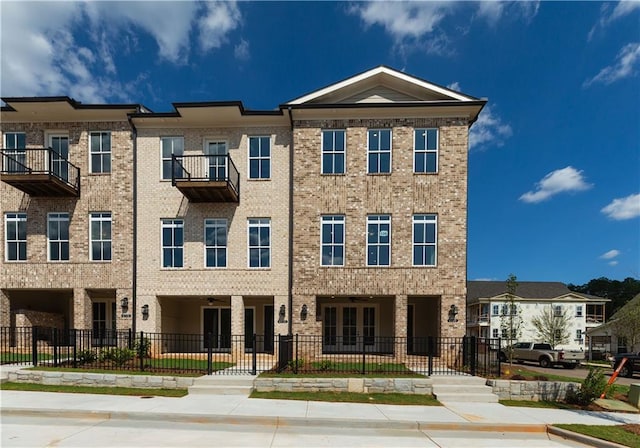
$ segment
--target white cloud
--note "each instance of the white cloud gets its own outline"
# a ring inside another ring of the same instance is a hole
[[[588,35],[588,40],[592,39],[598,30],[606,27],[616,20],[621,18],[631,13],[636,10],[640,10],[640,2],[634,0],[630,1],[620,1],[616,4],[615,8],[611,11],[610,3],[605,3],[601,8],[601,16],[597,23],[593,26]]]
[[[461,92],[461,88],[459,82],[456,81],[456,82],[451,83],[446,86],[448,89],[456,91]]]
[[[226,40],[227,34],[238,27],[241,21],[241,14],[235,2],[206,2],[206,13],[200,18],[198,24],[200,32],[199,40],[201,49],[205,51],[221,47]]]
[[[617,257],[620,253],[620,251],[615,249],[613,249],[601,255],[600,258],[605,259],[612,259]]]
[[[608,216],[610,218],[616,220],[622,220],[631,219],[640,216],[640,193],[627,196],[628,197],[614,199],[610,204],[601,209],[601,212]]]
[[[569,165],[568,167],[554,171],[548,174],[540,181],[536,185],[535,191],[530,191],[523,194],[519,199],[524,202],[529,203],[537,203],[545,200],[557,194],[565,192],[574,192],[586,190],[593,186],[585,182],[582,170],[577,170]]]
[[[637,73],[637,69],[640,64],[640,42],[626,44],[619,52],[614,63],[604,68],[596,75],[592,78],[585,81],[583,86],[588,87],[595,83],[602,83],[607,85],[624,78],[635,76]]]
[[[518,18],[522,18],[529,23],[537,14],[540,2],[538,1],[523,1],[509,2],[493,0],[488,1],[482,1],[477,3],[478,8],[477,12],[477,16],[485,19],[491,26],[495,26],[497,22],[507,16]]]
[[[240,43],[235,46],[234,49],[234,55],[236,59],[245,61],[249,59],[250,59],[250,53],[249,44],[246,40],[242,39],[241,39]]]
[[[469,133],[469,146],[471,151],[491,144],[501,146],[504,144],[504,140],[512,135],[512,130],[509,124],[503,122],[502,118],[496,114],[491,106],[485,106],[477,120],[472,126]]]
[[[613,260],[608,263],[611,266],[615,266],[619,264],[619,262],[617,260]]]

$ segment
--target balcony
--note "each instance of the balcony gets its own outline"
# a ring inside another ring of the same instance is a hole
[[[485,326],[489,324],[490,322],[489,315],[487,314],[481,314],[483,315],[469,316],[467,320],[467,325],[472,326]]]
[[[0,180],[34,197],[78,197],[80,193],[80,169],[51,148],[27,148],[25,149],[5,149],[1,151],[2,165],[0,172]]]
[[[201,155],[192,155],[172,156],[172,185],[178,188],[187,199],[191,202],[239,202],[239,173],[229,155]]]

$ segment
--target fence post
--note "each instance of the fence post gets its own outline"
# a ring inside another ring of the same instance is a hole
[[[77,330],[72,328],[71,332],[70,332],[73,338],[73,365],[75,369],[77,366],[77,340],[76,335],[77,337]]]
[[[477,339],[475,336],[471,336],[470,341],[471,373],[472,377],[476,375],[477,361]]]
[[[362,372],[361,370],[362,375],[365,375],[366,373],[366,350],[364,342],[364,336],[362,336]]]
[[[433,373],[433,365],[434,343],[434,337],[432,336],[428,336],[427,341],[428,366],[428,374],[430,377]]]
[[[211,332],[209,332],[206,337],[207,337],[207,373],[208,375],[212,375],[213,370],[212,365],[212,354],[213,336]]]
[[[37,342],[37,327],[33,326],[32,328],[31,326],[31,334],[32,356],[32,364],[36,367],[38,363]]]
[[[256,342],[256,334],[254,333],[252,337],[252,368],[251,373],[252,375],[256,375],[257,367],[257,363]]]
[[[298,344],[299,340],[298,336],[299,336],[296,332],[295,343],[295,350],[294,369],[294,373],[297,374],[298,372]]]
[[[129,349],[133,349],[133,334],[132,336],[133,331],[132,328],[129,328],[128,331],[128,347]]]
[[[140,371],[144,371],[144,365],[143,348],[144,344],[143,343],[144,334],[143,331],[140,331],[140,337],[138,347],[138,355],[140,363],[139,368],[140,366]]]
[[[497,360],[497,377],[500,378],[501,374],[501,358],[500,354],[501,350],[501,338],[498,338],[498,343],[496,352]]]
[[[53,359],[54,367],[58,367],[58,331],[57,327],[52,329],[53,355]]]

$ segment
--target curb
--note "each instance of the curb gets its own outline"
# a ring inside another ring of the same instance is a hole
[[[490,424],[471,422],[435,422],[400,420],[359,419],[314,418],[294,417],[193,414],[185,414],[144,412],[108,411],[74,410],[27,408],[1,408],[0,416],[12,416],[85,419],[144,421],[205,424],[243,425],[288,427],[337,427],[355,429],[374,429],[378,428],[400,430],[455,431],[502,432],[511,433],[547,433],[547,424]]]
[[[626,448],[625,445],[621,445],[614,442],[607,441],[571,431],[549,425],[547,429],[548,433],[567,439],[571,440],[590,446],[598,448]]]

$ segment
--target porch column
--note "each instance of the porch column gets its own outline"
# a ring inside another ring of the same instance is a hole
[[[75,288],[73,291],[73,321],[70,326],[71,327],[77,329],[92,329],[92,302],[87,291],[83,288]]]
[[[133,307],[132,293],[132,289],[118,289],[115,294],[116,308],[116,330],[124,330],[132,328],[132,318],[134,310]],[[126,310],[121,307],[122,300],[126,297],[128,300],[128,306]]]
[[[10,327],[11,322],[11,318],[10,301],[8,295],[5,291],[0,289],[0,327]]]
[[[232,354],[234,360],[241,358],[244,354],[244,315],[245,309],[243,296],[231,296],[231,334],[232,338],[231,345]]]
[[[408,299],[407,295],[395,295],[395,326],[394,330],[395,344],[396,349],[395,352],[397,362],[404,362],[407,354],[407,348],[406,344],[407,338],[407,328],[408,306]]]

